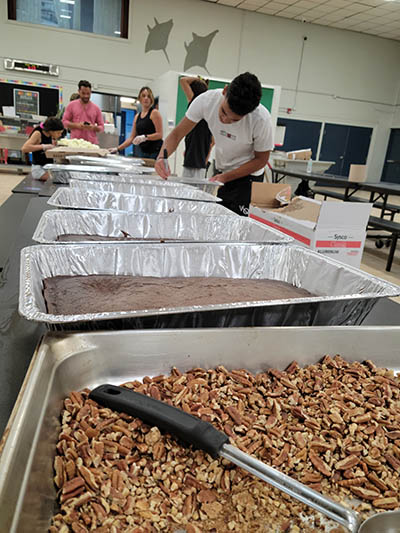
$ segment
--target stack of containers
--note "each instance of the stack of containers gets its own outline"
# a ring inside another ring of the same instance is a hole
[[[7,531],[45,531],[54,512],[55,495],[53,464],[55,445],[60,429],[60,407],[67,394],[106,382],[119,383],[169,373],[172,364],[184,372],[196,367],[211,368],[219,364],[228,369],[244,368],[255,373],[269,366],[283,370],[295,359],[302,365],[315,364],[326,350],[333,354],[338,351],[357,361],[371,359],[379,352],[381,365],[393,368],[400,334],[392,332],[387,343],[383,331],[362,331],[361,335],[352,328],[257,328],[222,330],[226,326],[283,325],[328,325],[360,323],[380,298],[399,295],[398,287],[294,244],[290,238],[255,221],[236,215],[219,205],[216,198],[200,197],[198,188],[190,192],[175,184],[151,182],[137,175],[100,172],[101,179],[84,179],[56,192],[48,203],[59,208],[44,213],[33,235],[37,245],[23,249],[21,257],[20,310],[22,315],[56,330],[117,330],[131,328],[176,328],[180,330],[97,332],[45,337],[35,357],[17,404],[0,459],[0,501],[5,511],[0,517],[0,529]],[[173,277],[209,277],[281,280],[311,291],[313,297],[195,307],[188,304],[183,308],[148,308],[132,311],[66,315],[52,315],[47,311],[42,292],[44,278],[61,275],[88,275],[92,274]],[[66,235],[70,237],[68,245],[59,238]],[[209,330],[187,329],[203,327],[213,327]],[[129,238],[116,242],[122,235]],[[307,513],[301,519],[307,521]]]
[[[59,188],[49,200],[49,205],[60,208],[56,211],[44,212],[33,237],[41,244],[22,251],[20,312],[28,319],[41,321],[56,329],[97,328],[177,327],[272,325],[318,325],[359,323],[368,313],[379,297],[391,296],[396,293],[395,287],[374,277],[293,245],[290,237],[247,218],[238,216],[221,205],[215,189],[212,194],[182,183],[161,180],[155,175],[147,177],[137,173],[136,169],[147,168],[136,163],[130,165],[135,171],[121,172],[112,165],[127,165],[126,161],[105,164],[99,173],[98,159],[91,161],[81,158],[79,164],[66,169],[70,186]],[[147,308],[129,312],[95,313],[91,315],[55,316],[47,313],[42,293],[43,278],[61,275],[85,275],[98,274],[167,277],[212,277],[279,280],[310,291],[311,297],[280,300],[267,300],[200,306],[187,305],[183,308]]]

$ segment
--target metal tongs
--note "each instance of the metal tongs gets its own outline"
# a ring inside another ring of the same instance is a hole
[[[400,533],[400,511],[391,511],[375,514],[363,522],[358,512],[352,511],[249,455],[229,443],[229,437],[215,428],[210,424],[182,410],[148,396],[138,393],[126,388],[105,384],[96,388],[89,394],[89,398],[104,406],[139,418],[149,425],[157,427],[174,435],[183,442],[188,443],[206,452],[215,458],[219,456],[228,460],[290,496],[320,512],[331,519],[345,527],[352,533]]]

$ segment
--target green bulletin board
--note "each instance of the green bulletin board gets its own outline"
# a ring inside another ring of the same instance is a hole
[[[176,106],[176,123],[177,125],[184,116],[186,112],[188,103],[185,95],[178,82],[177,108]],[[263,86],[262,91],[261,105],[262,104],[271,112],[274,90],[273,88],[264,88]],[[227,83],[225,82],[209,79],[209,89],[224,88]],[[179,80],[182,76],[179,76]]]

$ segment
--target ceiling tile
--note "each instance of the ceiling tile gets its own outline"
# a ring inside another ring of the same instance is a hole
[[[257,10],[260,6],[252,3],[250,2],[242,2],[236,7],[240,7],[238,8],[243,9],[253,11]]]
[[[287,5],[291,5],[296,3],[296,0],[279,0],[279,3],[284,4],[287,6]]]
[[[297,2],[296,2],[293,7],[307,9],[314,7],[315,4],[309,0],[301,0]]]
[[[339,11],[335,11],[335,12],[324,15],[323,16],[322,18],[333,22],[334,21],[341,20],[345,18],[345,16]]]
[[[360,32],[400,41],[400,0],[390,2],[383,0],[359,0],[355,1],[349,0],[202,0],[210,2],[264,14],[296,20],[304,20],[309,23]]]
[[[362,5],[371,6],[377,6],[381,5],[385,3],[384,0],[359,0],[358,3]]]
[[[390,12],[393,11],[398,11],[400,10],[400,6],[399,2],[385,2],[385,3],[381,5],[381,8],[385,10]]]
[[[264,6],[269,3],[268,0],[254,0],[244,1],[242,0],[241,4],[242,3],[246,3],[252,4],[256,6],[260,7]],[[238,6],[241,7],[241,5]]]
[[[336,8],[340,8],[345,7],[347,6],[349,2],[346,0],[330,0],[329,3],[329,5]]]
[[[276,2],[271,2],[271,3],[263,7],[258,9],[258,13],[270,14],[274,14],[279,12],[283,10],[288,6],[283,4],[279,4]]]
[[[289,14],[291,14],[293,17],[302,13],[304,13],[304,9],[300,8],[298,8],[295,6],[290,6],[288,7],[282,11],[282,13]]]
[[[232,6],[236,7],[240,2],[240,0],[218,0],[218,3],[221,4],[225,5]]]

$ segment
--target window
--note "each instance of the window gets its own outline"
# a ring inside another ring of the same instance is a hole
[[[88,32],[107,36],[128,38],[128,22],[129,0],[8,0],[8,18],[12,20],[61,28]]]

